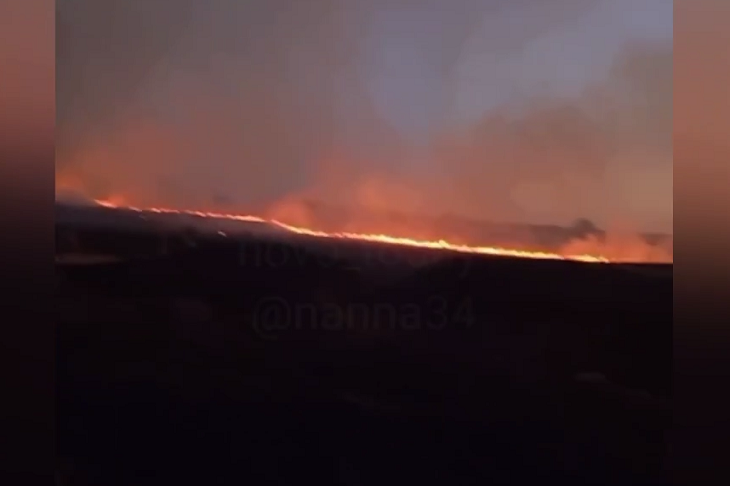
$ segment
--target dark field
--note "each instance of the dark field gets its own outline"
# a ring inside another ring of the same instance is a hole
[[[672,312],[672,267],[590,265],[564,262],[477,257],[405,248],[300,239],[288,241],[179,234],[161,241],[160,231],[137,228],[116,231],[58,224],[58,253],[116,254],[120,262],[57,265],[58,284],[57,375],[58,475],[60,483],[90,485],[215,484],[537,484],[666,484],[666,435],[671,422]]]

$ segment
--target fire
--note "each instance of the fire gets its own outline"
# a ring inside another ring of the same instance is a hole
[[[297,234],[320,238],[343,239],[364,241],[450,251],[465,253],[523,258],[538,259],[579,261],[589,263],[610,263],[609,259],[605,257],[586,254],[578,254],[562,255],[557,253],[519,250],[484,246],[473,246],[453,243],[443,240],[437,240],[433,241],[391,236],[383,234],[369,234],[346,232],[326,232],[308,228],[295,226],[278,221],[250,215],[241,215],[191,210],[183,210],[157,207],[143,208],[121,204],[116,200],[95,200],[96,203],[107,208],[124,209],[144,213],[175,214],[249,222],[268,223]]]

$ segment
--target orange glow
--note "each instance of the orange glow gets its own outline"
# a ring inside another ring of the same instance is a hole
[[[150,208],[142,208],[120,204],[115,198],[106,200],[95,200],[96,203],[104,207],[130,210],[140,212],[164,214],[178,214],[246,222],[253,222],[268,223],[297,234],[321,238],[342,239],[364,241],[450,251],[465,253],[536,259],[563,260],[577,261],[589,263],[608,263],[612,261],[603,256],[586,254],[562,254],[547,252],[519,250],[484,246],[473,246],[462,244],[454,244],[444,240],[422,240],[378,234],[371,234],[347,232],[326,232],[308,228],[290,225],[277,220],[248,215],[241,215],[189,210],[182,210],[156,207]]]

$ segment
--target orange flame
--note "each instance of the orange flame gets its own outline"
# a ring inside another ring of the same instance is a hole
[[[94,200],[98,204],[107,208],[124,209],[144,213],[171,214],[188,215],[209,218],[222,219],[246,222],[268,223],[297,234],[321,238],[346,239],[442,250],[464,253],[536,259],[563,260],[577,261],[589,263],[608,263],[612,261],[605,257],[586,254],[580,254],[562,255],[557,253],[509,249],[505,248],[456,244],[443,240],[422,240],[378,234],[369,234],[346,232],[328,232],[290,225],[276,220],[249,215],[241,215],[191,210],[182,210],[156,207],[142,208],[120,204],[114,200]]]

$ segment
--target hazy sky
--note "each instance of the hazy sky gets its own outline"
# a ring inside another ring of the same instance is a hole
[[[242,208],[268,204],[286,197],[307,197],[372,207],[454,213],[490,219],[567,223],[584,216],[604,225],[628,224],[646,229],[672,231],[672,0],[249,0],[57,0],[58,180],[79,180],[93,195],[125,194],[135,202],[194,206],[223,201]]]
[[[614,59],[628,43],[644,40],[672,41],[673,9],[672,0],[614,0],[571,2],[562,1],[500,2],[514,7],[496,9],[475,19],[444,8],[444,2],[422,2],[430,7],[384,10],[373,24],[367,41],[371,57],[378,60],[367,64],[368,79],[373,99],[386,118],[406,133],[422,136],[431,127],[437,131],[447,115],[451,120],[463,123],[476,121],[487,111],[523,95],[540,92],[558,96],[579,96],[586,86],[605,78]]]

